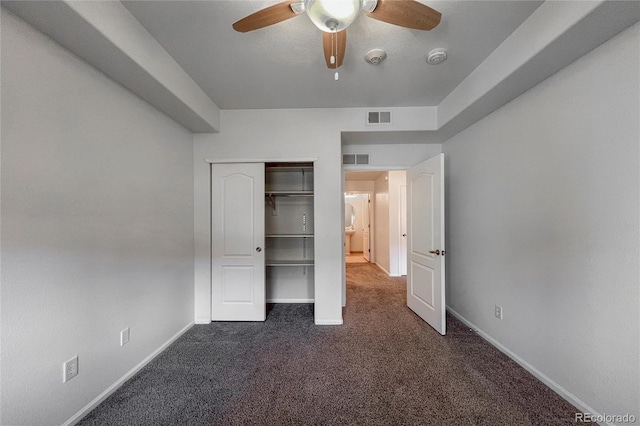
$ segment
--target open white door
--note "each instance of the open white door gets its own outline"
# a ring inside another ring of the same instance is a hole
[[[407,282],[407,305],[443,336],[446,332],[446,320],[444,257],[444,153],[411,167],[407,172],[407,239],[408,249]]]
[[[212,321],[264,321],[266,317],[264,236],[265,228],[264,186],[265,170],[263,163],[244,163],[240,164],[212,164],[212,199],[211,203],[212,225]]]
[[[363,198],[362,212],[363,210],[363,256],[366,261],[370,263],[370,194],[366,193],[362,198]]]
[[[399,193],[400,197],[399,216],[400,237],[399,252],[399,275],[403,276],[407,275],[407,209],[406,199],[407,195],[406,185],[401,185]]]

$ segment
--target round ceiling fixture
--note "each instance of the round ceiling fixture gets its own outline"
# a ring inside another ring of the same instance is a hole
[[[324,32],[338,32],[343,30],[353,22],[360,12],[360,0],[343,0],[339,1],[333,0],[304,0],[304,7],[308,15],[312,21],[318,28]]]
[[[371,64],[376,65],[383,61],[387,56],[386,52],[382,49],[373,49],[366,53],[365,58],[366,61]]]
[[[447,59],[447,52],[445,49],[441,48],[437,48],[430,51],[427,56],[427,63],[434,65],[439,64],[443,62]]]

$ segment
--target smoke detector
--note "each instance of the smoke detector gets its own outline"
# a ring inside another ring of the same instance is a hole
[[[365,58],[366,61],[371,64],[376,65],[383,61],[386,57],[387,56],[386,52],[382,49],[373,49],[366,53]]]
[[[437,48],[430,51],[427,56],[427,63],[430,64],[434,65],[439,64],[443,62],[447,59],[447,52],[445,49],[441,48]]]

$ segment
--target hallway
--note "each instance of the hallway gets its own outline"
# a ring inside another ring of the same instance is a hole
[[[347,264],[352,263],[368,263],[368,262],[364,257],[362,252],[352,252],[349,254],[345,255],[345,261]]]

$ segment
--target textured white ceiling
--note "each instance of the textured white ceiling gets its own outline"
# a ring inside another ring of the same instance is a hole
[[[332,70],[327,69],[323,55],[321,33],[306,16],[302,15],[270,27],[243,34],[234,31],[230,25],[238,19],[277,2],[245,0],[218,1],[127,1],[122,3],[221,109],[380,107],[419,106],[433,106],[438,104],[527,18],[543,2],[539,1],[420,1],[443,13],[441,24],[430,32],[407,29],[377,21],[362,15],[349,28],[344,66],[339,69],[340,79],[336,83]],[[426,52],[437,47],[445,47],[449,53],[449,60],[436,66],[426,64]],[[364,61],[364,54],[372,48],[384,48],[389,56],[381,65],[373,66]]]

